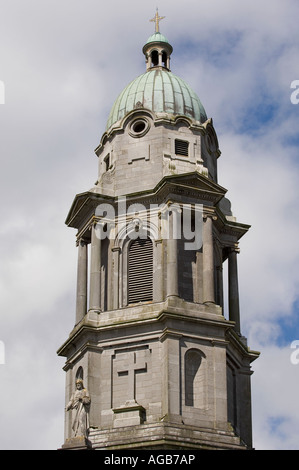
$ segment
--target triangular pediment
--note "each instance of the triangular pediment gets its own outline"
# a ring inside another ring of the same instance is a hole
[[[179,201],[185,198],[215,206],[226,194],[227,190],[208,178],[196,172],[187,174],[166,176],[151,190],[135,192],[123,195],[131,203],[137,200],[160,202],[165,201],[170,198],[174,198]],[[65,223],[71,227],[78,228],[90,218],[98,204],[105,202],[115,204],[118,198],[105,195],[90,190],[76,195],[66,219]]]
[[[69,227],[79,228],[79,227],[85,219],[89,218],[94,211],[98,204],[109,201],[113,201],[113,198],[100,194],[96,193],[92,191],[88,191],[76,195],[73,202],[65,221],[66,225],[71,226]]]
[[[221,186],[205,176],[197,172],[185,174],[182,175],[168,176],[161,181],[170,184],[174,184],[187,187],[209,192],[210,193],[218,194],[222,196],[226,194],[227,190]]]
[[[215,206],[226,194],[227,190],[208,178],[196,172],[187,174],[167,176],[163,178],[152,192],[158,196],[162,197],[162,193],[166,194],[171,193],[177,196],[195,198],[202,201],[203,203],[208,201]]]

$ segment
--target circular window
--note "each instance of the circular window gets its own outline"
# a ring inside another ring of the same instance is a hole
[[[141,137],[146,134],[150,127],[149,122],[144,118],[139,118],[135,120],[131,123],[131,124],[129,132],[132,137]]]
[[[138,121],[134,122],[132,126],[132,130],[136,133],[138,133],[143,132],[146,127],[146,123],[143,121]]]

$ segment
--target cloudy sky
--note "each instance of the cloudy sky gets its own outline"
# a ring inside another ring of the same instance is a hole
[[[0,104],[0,195],[0,342],[6,349],[0,365],[0,449],[57,449],[63,442],[64,412],[64,359],[57,357],[56,351],[66,339],[74,324],[77,255],[74,230],[66,227],[64,222],[75,194],[90,189],[97,178],[97,159],[94,152],[104,131],[110,109],[119,92],[133,79],[145,70],[142,47],[154,30],[149,20],[154,16],[157,2],[84,0],[0,0],[0,81],[5,87],[5,104]],[[219,183],[227,188],[233,211],[238,220],[253,227],[242,240],[239,259],[242,329],[252,349],[261,351],[261,356],[253,365],[252,387],[253,405],[253,436],[256,449],[299,449],[299,366],[295,349],[291,348],[293,341],[299,341],[299,224],[298,209],[299,187],[299,106],[291,102],[291,83],[299,78],[299,0],[211,0],[207,2],[158,0],[159,13],[166,16],[160,27],[174,48],[171,65],[172,72],[186,80],[199,96],[209,117],[213,118],[222,154],[219,160]]]

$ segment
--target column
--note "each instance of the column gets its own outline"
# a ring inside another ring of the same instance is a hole
[[[146,70],[149,70],[151,65],[151,56],[147,54],[146,53],[145,59],[146,57]]]
[[[167,244],[167,297],[172,296],[178,296],[178,258],[177,235],[177,210],[173,208],[169,210],[168,217],[169,215],[168,222],[169,226]]]
[[[76,310],[76,324],[80,322],[86,314],[87,310],[87,243],[81,238],[78,243],[78,253],[77,276],[77,287]]]
[[[205,216],[203,224],[203,302],[210,302],[215,303],[215,293],[214,270],[214,257],[213,234],[213,221],[211,216]]]
[[[162,51],[159,51],[158,54],[158,65],[161,66],[162,66]]]
[[[216,299],[216,303],[222,307],[223,309],[223,267],[221,263],[221,266],[217,266],[216,268],[217,286]]]
[[[240,334],[240,323],[239,300],[238,278],[237,261],[237,249],[231,249],[228,256],[228,274],[229,300],[229,320],[234,321],[235,323],[235,328],[236,332]]]
[[[112,247],[113,261],[113,309],[118,309],[119,307],[119,265],[120,247],[114,247],[113,249]]]
[[[99,223],[94,223],[91,228],[91,242],[90,265],[90,290],[89,309],[101,311],[101,232]]]

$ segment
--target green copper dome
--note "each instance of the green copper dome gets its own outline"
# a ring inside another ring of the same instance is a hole
[[[165,17],[160,17],[157,9],[155,17],[151,20],[155,22],[155,33],[150,36],[147,41],[142,50],[145,56],[146,62],[146,72],[133,80],[122,92],[116,100],[111,110],[107,123],[107,130],[117,122],[124,118],[126,114],[137,108],[143,108],[148,109],[155,113],[165,113],[176,116],[181,115],[193,119],[202,123],[206,121],[207,117],[204,109],[198,97],[185,81],[173,74],[170,70],[170,56],[173,49],[166,37],[159,32],[159,22]]]
[[[124,117],[128,113],[141,105],[145,108],[157,113],[163,112],[175,115],[182,115],[196,120],[202,123],[206,121],[207,117],[204,109],[198,97],[185,81],[175,75],[165,68],[158,67],[154,67],[132,81],[122,92],[115,101],[110,113],[107,124],[107,130],[115,123]]]
[[[148,39],[146,43],[147,44],[154,42],[161,42],[170,44],[167,38],[159,32],[155,32],[157,33],[152,34]]]

